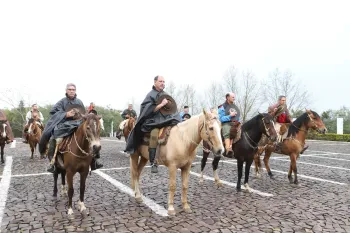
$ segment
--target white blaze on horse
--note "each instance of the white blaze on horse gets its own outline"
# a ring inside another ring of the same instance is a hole
[[[224,149],[221,138],[220,131],[220,124],[217,115],[211,114],[203,110],[203,113],[195,116],[171,128],[166,145],[159,145],[157,151],[159,151],[158,160],[168,168],[169,172],[169,181],[168,214],[175,215],[174,202],[174,196],[176,188],[176,177],[177,169],[181,169],[182,183],[182,201],[184,212],[192,212],[187,201],[188,182],[191,165],[196,155],[198,145],[203,140],[207,141],[210,145],[215,156],[220,156]],[[135,194],[136,201],[142,202],[142,198],[139,184],[139,180],[143,169],[149,158],[148,145],[140,145],[135,152],[136,153],[131,154],[131,184]]]

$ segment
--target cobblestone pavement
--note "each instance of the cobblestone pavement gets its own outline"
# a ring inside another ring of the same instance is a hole
[[[181,210],[180,172],[177,178],[177,190],[175,194],[175,206],[178,214],[174,217],[163,216],[167,209],[168,183],[167,167],[159,167],[159,174],[151,174],[149,166],[145,168],[141,180],[142,194],[158,207],[158,211],[152,210],[149,203],[138,204],[129,193],[130,182],[129,159],[127,155],[122,153],[125,144],[117,140],[104,138],[102,144],[101,162],[105,165],[102,169],[88,177],[84,202],[90,214],[81,214],[77,208],[79,193],[79,176],[75,175],[74,182],[75,193],[73,199],[74,217],[67,217],[67,198],[61,194],[56,198],[52,197],[53,189],[53,176],[45,172],[48,160],[40,160],[38,155],[31,161],[29,146],[18,142],[16,148],[12,149],[7,145],[5,151],[6,163],[0,166],[1,181],[0,186],[0,212],[1,232],[350,232],[349,206],[350,200],[349,190],[350,168],[350,143],[309,141],[310,148],[298,161],[299,185],[289,184],[286,173],[289,167],[289,158],[274,154],[270,161],[270,165],[274,172],[275,180],[268,178],[265,171],[261,179],[255,178],[252,168],[249,185],[258,192],[249,193],[243,192],[237,193],[234,186],[237,180],[237,172],[235,160],[225,159],[219,164],[218,174],[225,183],[224,187],[218,189],[211,180],[205,180],[204,185],[199,185],[200,157],[197,157],[190,176],[188,197],[193,213],[187,214]],[[210,159],[204,172],[209,177],[213,176]]]

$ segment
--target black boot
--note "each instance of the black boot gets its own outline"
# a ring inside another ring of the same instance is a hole
[[[91,169],[92,171],[103,167],[103,165],[99,163],[97,159],[93,158],[91,164],[90,163]]]
[[[55,139],[51,139],[49,143],[48,155],[49,161],[50,159],[50,164],[48,168],[47,167],[47,172],[54,173],[56,169],[56,168],[53,161],[52,161],[54,154],[56,145],[56,141]]]
[[[151,168],[151,172],[154,173],[158,173],[157,164],[154,163],[155,158],[156,154],[156,148],[150,148],[149,151],[149,159],[152,167]]]

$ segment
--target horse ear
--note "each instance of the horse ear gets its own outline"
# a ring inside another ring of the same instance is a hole
[[[102,117],[102,115],[97,115],[97,118],[100,120]]]
[[[263,114],[258,111],[258,114],[261,116],[265,116]]]
[[[204,115],[206,119],[210,117],[209,116],[205,109],[203,107],[203,115]]]
[[[312,109],[306,109],[305,107],[306,112],[310,114],[312,113],[311,110]]]

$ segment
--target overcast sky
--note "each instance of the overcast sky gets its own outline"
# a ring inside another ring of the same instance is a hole
[[[213,80],[220,80],[228,67],[234,65],[241,71],[249,68],[259,80],[267,79],[269,73],[276,68],[291,70],[310,92],[312,103],[310,107],[318,111],[329,109],[337,109],[344,105],[349,107],[350,95],[350,23],[349,8],[344,1],[165,1],[46,1],[0,1],[0,91],[9,88],[23,95],[29,102],[43,104],[55,103],[65,95],[65,85],[69,82],[76,83],[78,97],[87,105],[92,101],[99,105],[122,109],[134,98],[135,102],[141,102],[152,86],[154,76],[163,75],[167,83],[174,81],[176,85],[187,84],[194,84],[198,93],[204,93]],[[0,108],[5,107],[4,103],[0,103]]]

